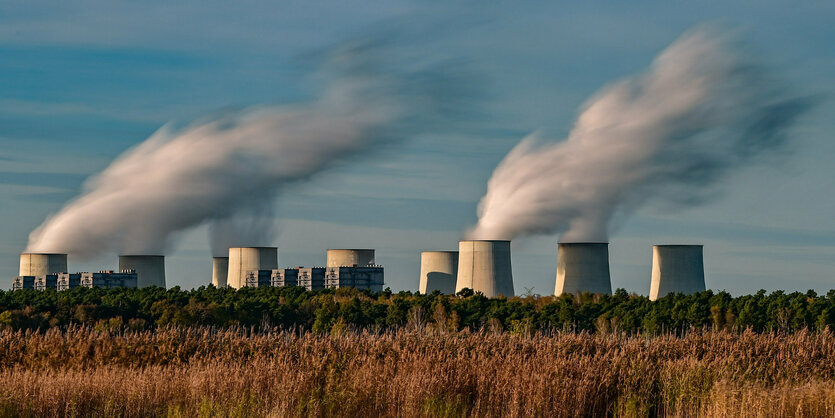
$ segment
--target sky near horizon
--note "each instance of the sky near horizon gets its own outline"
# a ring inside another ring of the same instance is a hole
[[[363,158],[342,162],[287,191],[275,202],[280,266],[324,264],[326,248],[377,248],[377,261],[386,267],[386,282],[394,290],[417,290],[420,250],[455,250],[464,230],[475,225],[477,204],[496,165],[520,139],[537,130],[557,139],[566,137],[583,103],[601,87],[645,69],[658,53],[695,24],[716,23],[737,30],[745,43],[800,95],[817,97],[819,104],[801,118],[791,132],[793,146],[762,163],[738,170],[720,184],[718,197],[705,205],[689,208],[648,205],[622,221],[610,240],[612,287],[647,295],[649,291],[652,243],[704,243],[707,287],[739,294],[765,290],[827,290],[835,288],[835,112],[835,51],[835,4],[823,0],[788,4],[779,1],[613,2],[506,3],[383,1],[303,2],[146,1],[140,3],[92,0],[61,2],[11,0],[0,4],[0,237],[0,281],[8,289],[31,230],[81,192],[84,181],[168,122],[186,123],[224,109],[293,103],[309,99],[315,89],[309,55],[357,38],[394,38],[404,68],[427,61],[449,63],[465,68],[477,93],[463,105],[476,116],[460,131],[435,134],[428,132],[404,141],[382,145]],[[553,294],[556,268],[556,234],[514,240],[512,260],[516,293]],[[211,259],[205,225],[179,235],[167,253],[167,285],[191,288],[211,282]],[[116,267],[116,253],[89,260],[70,260],[70,270],[85,271]]]

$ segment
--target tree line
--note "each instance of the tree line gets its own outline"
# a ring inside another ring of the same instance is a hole
[[[672,294],[656,301],[618,289],[613,295],[592,295],[533,296],[488,298],[467,288],[455,295],[443,295],[437,292],[425,295],[404,291],[395,293],[388,289],[378,293],[350,288],[310,291],[297,287],[230,289],[210,286],[189,290],[156,288],[122,289],[78,288],[63,292],[26,290],[0,291],[0,328],[43,330],[53,327],[90,326],[101,329],[152,329],[170,326],[245,327],[261,330],[280,328],[320,333],[351,329],[377,332],[402,328],[429,328],[453,332],[467,329],[522,333],[560,331],[618,332],[652,334],[686,331],[693,328],[768,331],[821,330],[835,326],[835,289],[822,296],[811,290],[804,293],[776,291],[768,294],[763,290],[751,295],[734,297],[725,292],[706,291],[690,295]]]

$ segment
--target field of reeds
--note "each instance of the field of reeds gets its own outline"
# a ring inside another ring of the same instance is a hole
[[[570,333],[522,335],[494,332],[399,331],[376,334],[346,331],[325,334],[198,328],[170,328],[151,331],[96,331],[91,328],[71,327],[43,332],[0,330],[0,415],[5,416],[490,416],[835,416],[835,337],[829,332],[762,333],[719,331],[694,331],[678,336]]]

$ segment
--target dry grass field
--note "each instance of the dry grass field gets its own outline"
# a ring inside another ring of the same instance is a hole
[[[66,330],[0,332],[0,416],[236,416],[651,416],[835,416],[835,337],[827,332],[764,333],[695,331],[682,336],[643,337],[612,334],[562,333],[526,336],[499,333],[446,333],[435,331],[402,331],[380,335],[342,331],[326,335],[287,332],[253,333],[243,330],[214,330],[198,328],[172,328],[155,331],[95,331],[86,327]]]

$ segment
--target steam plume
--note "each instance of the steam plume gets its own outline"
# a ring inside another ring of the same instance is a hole
[[[330,81],[318,99],[304,105],[275,108],[255,108],[226,114],[176,131],[164,126],[143,143],[123,154],[101,173],[86,184],[84,193],[30,234],[28,251],[65,252],[86,257],[112,249],[135,254],[162,254],[174,233],[207,222],[212,225],[211,233],[215,255],[222,255],[228,245],[243,243],[261,245],[268,243],[272,200],[289,184],[306,179],[329,166],[337,160],[355,156],[377,142],[405,138],[441,121],[439,104],[450,102],[448,97],[441,98],[439,92],[450,95],[450,89],[436,84],[445,82],[445,74],[438,72],[398,72],[376,60],[381,54],[379,45],[357,44],[329,53],[321,79]]]
[[[756,60],[739,49],[729,35],[707,27],[702,27],[685,34],[660,54],[645,73],[618,82],[602,89],[584,107],[567,139],[559,143],[537,145],[538,135],[534,133],[520,142],[497,167],[488,183],[487,192],[480,202],[478,224],[468,233],[472,239],[506,239],[538,233],[561,233],[561,241],[607,241],[613,216],[628,213],[651,198],[665,199],[670,202],[697,204],[711,196],[710,189],[730,170],[750,161],[763,152],[780,146],[786,139],[785,131],[809,105],[808,100],[787,98],[785,87],[773,80]]]

